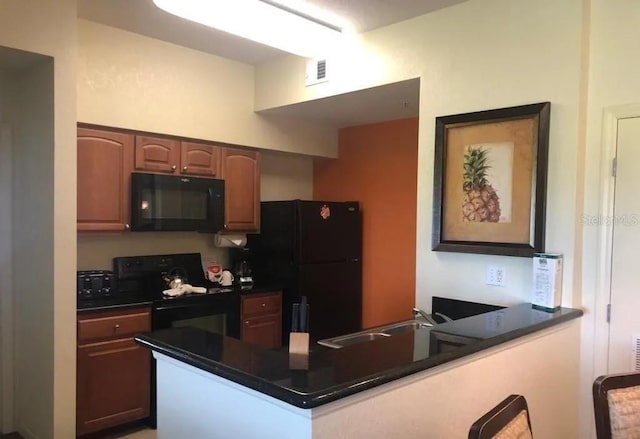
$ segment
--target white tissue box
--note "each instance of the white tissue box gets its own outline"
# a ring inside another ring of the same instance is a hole
[[[533,298],[532,303],[534,307],[540,308],[549,311],[554,311],[560,308],[561,304],[562,288],[562,267],[563,263],[562,254],[552,253],[535,253],[533,259]]]

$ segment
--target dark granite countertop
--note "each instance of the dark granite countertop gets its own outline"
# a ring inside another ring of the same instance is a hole
[[[140,294],[128,294],[126,295],[115,295],[111,297],[106,297],[87,300],[78,301],[77,306],[77,311],[79,314],[106,310],[124,309],[142,306],[149,306],[153,303],[153,299],[146,295]]]
[[[331,349],[315,344],[311,347],[307,370],[290,370],[290,358],[287,349],[271,350],[220,335],[193,328],[179,328],[163,330],[136,336],[137,342],[163,354],[301,408],[312,408],[445,363],[582,316],[582,310],[563,308],[553,313],[533,309],[530,303],[511,307],[442,324],[431,329],[409,332],[337,349]]]
[[[190,297],[204,297],[208,295],[194,294],[182,296],[175,298],[163,298],[160,292],[147,293],[141,292],[129,293],[116,293],[112,296],[85,300],[79,300],[77,303],[77,312],[81,313],[117,309],[123,309],[140,306],[149,306],[155,303],[161,303],[166,300],[189,300]],[[223,291],[217,294],[228,294],[247,295],[265,292],[281,291],[281,286],[275,285],[254,285],[249,287],[242,287],[238,286],[228,287],[221,287],[217,286],[211,287]]]

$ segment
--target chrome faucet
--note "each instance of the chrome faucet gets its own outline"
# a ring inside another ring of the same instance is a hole
[[[438,324],[432,317],[432,316],[428,314],[424,311],[418,308],[413,308],[414,315],[419,315],[425,320],[429,323],[434,326]]]
[[[432,315],[428,314],[424,311],[418,308],[413,307],[413,311],[416,316],[419,315],[428,322],[435,326],[439,324],[438,322],[434,320]],[[433,314],[435,315],[442,318],[443,318],[446,322],[453,321],[451,318],[441,313],[437,312]]]

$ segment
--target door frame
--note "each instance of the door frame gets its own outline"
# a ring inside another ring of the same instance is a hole
[[[610,302],[613,250],[613,227],[614,221],[604,221],[599,230],[596,258],[597,262],[595,305],[594,313],[595,317],[594,368],[597,374],[608,373],[609,331],[609,324],[607,320],[607,306]],[[605,108],[603,118],[600,168],[599,215],[605,219],[613,218],[615,203],[615,191],[616,179],[612,174],[613,161],[617,154],[618,126],[620,120],[640,117],[640,104],[630,104]],[[598,352],[606,352],[608,355],[597,355]]]
[[[14,312],[13,289],[13,261],[12,219],[13,211],[12,207],[13,201],[12,165],[13,160],[12,153],[12,136],[10,124],[0,122],[0,186],[6,190],[0,194],[0,205],[10,207],[0,211],[0,224],[8,230],[8,236],[0,238],[0,259],[6,259],[6,263],[0,264],[0,277],[3,286],[0,292],[0,318],[2,322],[0,329],[0,352],[1,356],[0,369],[0,433],[8,433],[14,431],[14,323],[13,316]]]

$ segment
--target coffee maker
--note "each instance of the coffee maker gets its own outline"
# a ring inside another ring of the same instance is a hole
[[[250,258],[250,252],[247,247],[234,249],[231,255],[233,262],[233,274],[236,283],[242,287],[249,287],[253,285],[253,279]]]

